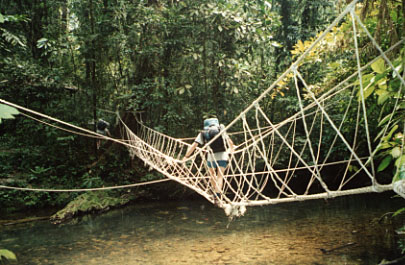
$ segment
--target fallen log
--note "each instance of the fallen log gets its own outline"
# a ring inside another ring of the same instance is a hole
[[[49,216],[46,216],[42,217],[33,217],[21,219],[15,220],[1,220],[0,223],[1,225],[6,226],[15,225],[25,223],[42,220],[49,220],[50,217]]]

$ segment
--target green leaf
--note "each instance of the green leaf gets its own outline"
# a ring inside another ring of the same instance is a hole
[[[382,80],[378,80],[378,86],[381,90],[382,89],[386,90],[388,86],[387,85],[387,79],[385,78],[380,79]]]
[[[17,260],[16,255],[12,252],[6,249],[0,249],[0,261],[4,260],[3,259],[3,257],[9,261],[13,260],[15,261]]]
[[[38,40],[37,43],[37,48],[45,48],[43,47],[47,48],[49,46],[48,41],[49,43],[48,39],[44,38],[42,38]]]
[[[398,215],[405,212],[405,208],[402,208],[398,210],[391,216],[394,217]]]
[[[384,91],[380,93],[378,97],[377,104],[380,105],[384,103],[389,97],[390,93],[388,91]]]
[[[42,38],[37,41],[38,43],[42,42],[46,42],[49,40],[46,38]]]
[[[387,149],[392,147],[392,145],[388,142],[382,142],[377,148],[378,150],[382,150]]]
[[[386,156],[379,165],[377,171],[378,172],[380,172],[384,170],[390,163],[392,159],[392,157],[390,156]]]
[[[0,122],[1,124],[1,119],[14,119],[14,115],[18,115],[19,113],[20,112],[16,109],[7,105],[1,104],[0,105]]]
[[[379,127],[389,121],[389,120],[393,114],[391,113],[389,114],[382,119],[379,123],[378,125]]]
[[[366,99],[374,92],[375,88],[374,81],[375,83],[376,76],[373,74],[362,75],[363,93],[364,99]],[[359,88],[359,92],[357,93],[359,102],[361,99],[361,95],[360,86]],[[360,84],[359,80],[357,80],[356,83]]]
[[[4,17],[0,12],[0,23],[4,23],[5,21]]]
[[[387,142],[390,138],[391,138],[393,133],[398,129],[398,125],[395,125],[391,130],[384,138]]]
[[[364,91],[364,99],[366,99],[374,92],[375,88],[375,86],[368,86]]]
[[[13,45],[17,45],[17,44],[21,46],[22,47],[26,47],[26,45],[20,39],[20,38],[13,34],[3,28],[2,31],[3,31],[2,36],[7,42]]]
[[[372,73],[368,74],[362,75],[362,81],[363,87],[367,86],[374,77],[375,79],[375,75]],[[360,84],[360,80],[358,78],[354,83],[355,85],[359,85]]]
[[[177,91],[179,95],[181,95],[185,92],[185,88],[184,87],[180,87]]]
[[[354,165],[350,165],[348,169],[350,172],[356,172],[360,169],[358,167]]]
[[[384,59],[381,58],[379,59],[372,64],[371,67],[372,68],[374,72],[378,73],[382,73],[386,70],[384,64]]]
[[[405,164],[405,154],[404,154],[398,158],[397,159],[395,162],[395,166],[398,168],[402,167],[400,166],[404,164]]]
[[[279,48],[284,46],[278,42],[274,41],[273,40],[270,44],[273,46]]]
[[[391,151],[391,154],[393,158],[396,158],[400,156],[401,155],[401,151],[400,147],[396,146],[398,147],[394,147]]]

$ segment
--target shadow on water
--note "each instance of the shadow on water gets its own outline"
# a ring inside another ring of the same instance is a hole
[[[127,207],[96,216],[88,215],[64,225],[53,225],[46,221],[7,227],[0,227],[0,246],[16,253],[20,264],[282,264],[377,264],[383,259],[392,259],[401,255],[395,241],[394,228],[405,224],[402,218],[395,224],[382,224],[377,221],[387,212],[395,211],[405,205],[401,199],[392,199],[390,193],[337,198],[329,201],[319,200],[249,208],[245,216],[233,221],[227,230],[228,220],[222,210],[214,207],[205,201],[146,203]]]

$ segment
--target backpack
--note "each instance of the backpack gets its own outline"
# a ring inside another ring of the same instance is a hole
[[[221,130],[220,126],[215,124],[216,125],[210,125],[207,129],[203,130],[202,134],[203,136],[204,141],[205,145],[207,143],[217,135],[219,134]],[[222,135],[219,137],[210,144],[210,148],[212,149],[214,153],[220,152],[224,152],[226,149],[223,136]]]
[[[220,127],[217,125],[212,125],[207,128],[208,129],[203,130],[203,136],[205,141],[207,142],[214,138],[216,135],[220,133]]]
[[[101,131],[104,131],[109,125],[109,123],[101,119],[97,122],[97,129]]]

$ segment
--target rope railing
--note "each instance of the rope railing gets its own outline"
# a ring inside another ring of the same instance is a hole
[[[101,191],[117,189],[122,189],[131,188],[148,185],[160,183],[165,182],[171,180],[169,179],[161,179],[157,180],[149,181],[138,183],[129,184],[123,185],[111,186],[95,188],[84,188],[66,189],[44,188],[34,188],[22,187],[12,186],[0,185],[0,189],[5,189],[22,191],[43,192],[54,192],[58,193],[67,192],[71,193],[72,192],[82,192],[97,191]]]

